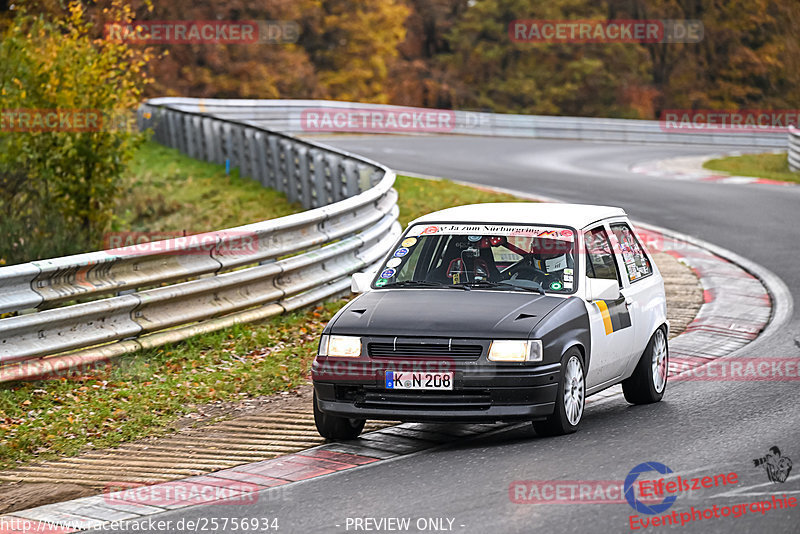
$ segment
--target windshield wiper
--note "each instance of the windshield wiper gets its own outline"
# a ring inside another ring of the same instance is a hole
[[[500,283],[500,285],[504,285],[512,287],[515,289],[521,289],[526,291],[537,292],[544,297],[547,294],[539,282],[531,282],[531,284],[535,284],[535,286],[521,285],[515,284],[512,280],[508,280]]]
[[[483,280],[462,284],[457,285],[459,286],[463,286],[488,289],[497,288],[509,288],[533,292],[536,292],[542,295],[547,295],[541,285],[536,284],[536,287],[519,285],[515,284],[510,281],[494,282]]]
[[[414,280],[407,280],[381,286],[382,288],[393,287],[409,287],[414,288],[429,287],[433,288],[456,289],[468,290],[472,289],[464,284],[445,284],[436,282],[421,280],[422,281]]]
[[[443,284],[435,282],[420,280],[407,280],[395,282],[381,287],[383,288],[390,287],[449,287]]]
[[[542,295],[547,295],[541,286],[534,287],[518,285],[514,284],[509,281],[499,282],[494,282],[482,280],[472,282],[453,284],[444,284],[436,282],[421,280],[406,280],[384,285],[382,288],[401,287],[421,288],[424,287],[454,289],[460,289],[468,291],[473,288],[490,289],[502,289],[509,288],[515,290],[522,290],[532,292],[536,292]]]
[[[489,288],[498,287],[499,284],[497,283],[484,280],[478,280],[478,281],[458,283],[459,284],[452,284],[448,287],[461,288],[468,290],[475,288]]]

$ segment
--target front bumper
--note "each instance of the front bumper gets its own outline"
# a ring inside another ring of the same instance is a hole
[[[318,407],[322,412],[341,417],[421,422],[485,422],[531,420],[543,419],[552,414],[554,410],[561,370],[561,363],[538,365],[457,365],[454,369],[454,387],[452,391],[386,390],[384,383],[385,369],[377,368],[371,375],[352,379],[336,379],[319,371],[316,361],[312,372]]]

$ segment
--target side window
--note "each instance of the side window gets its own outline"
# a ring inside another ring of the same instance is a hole
[[[616,268],[613,251],[605,229],[602,226],[585,232],[584,237],[587,259],[586,263],[587,267],[587,276],[591,278],[620,280]]]
[[[618,241],[622,257],[630,283],[652,274],[652,266],[644,250],[633,232],[627,224],[623,223],[615,223],[611,225],[611,229]]]

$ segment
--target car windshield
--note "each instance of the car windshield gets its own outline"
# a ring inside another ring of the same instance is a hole
[[[379,271],[373,285],[377,288],[447,288],[501,290],[531,290],[566,294],[575,292],[577,283],[577,265],[575,259],[575,229],[563,227],[533,225],[467,224],[418,224],[408,230]]]

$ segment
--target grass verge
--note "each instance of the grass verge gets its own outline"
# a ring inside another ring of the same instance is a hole
[[[198,406],[239,400],[290,390],[306,382],[320,332],[333,314],[347,301],[341,299],[261,322],[237,326],[163,347],[134,353],[82,374],[57,380],[0,384],[0,469],[64,455],[73,455],[85,449],[107,447],[146,436],[169,432],[180,415],[197,411]],[[150,198],[150,202],[130,207],[131,213],[126,215],[132,222],[152,220],[147,228],[157,231],[174,230],[204,220],[202,228],[232,226],[261,219],[262,188],[253,182],[219,174],[219,167],[182,157],[170,150],[147,145],[134,164],[136,180],[129,185],[138,198]],[[473,203],[519,201],[516,197],[463,186],[446,180],[434,181],[398,176],[396,186],[400,196],[400,219],[403,224],[423,214],[448,207]],[[274,192],[267,192],[274,200],[274,217],[293,209]],[[198,210],[195,201],[214,214],[206,216]],[[224,187],[226,201],[220,205],[212,197],[219,198]]]
[[[257,182],[239,176],[237,168],[226,176],[224,166],[198,161],[181,154],[178,150],[164,147],[153,142],[146,142],[140,148],[120,179],[111,228],[111,233],[136,232],[137,242],[170,238],[177,233],[193,234],[205,231],[226,228],[279,217],[302,211],[300,203],[290,203],[282,193],[264,188]],[[21,263],[34,260],[75,254],[117,245],[118,241],[94,237],[90,240],[65,226],[61,215],[45,209],[37,219],[36,228],[23,228],[20,221],[12,218],[0,219],[0,234],[7,237],[0,241],[0,265]],[[24,235],[24,240],[15,239],[16,235]]]
[[[704,167],[711,170],[724,172],[739,176],[748,176],[780,181],[800,183],[800,172],[793,172],[789,170],[787,154],[762,153],[764,154],[752,154],[714,159],[705,162]]]
[[[238,169],[233,169],[229,175],[225,174],[224,166],[196,160],[183,155],[176,149],[168,148],[153,142],[146,142],[129,165],[129,172],[122,178],[120,199],[115,210],[115,230],[143,232],[164,232],[183,231],[195,233],[232,227],[279,217],[302,211],[300,203],[289,203],[284,194],[262,187],[257,181],[240,177]]]

